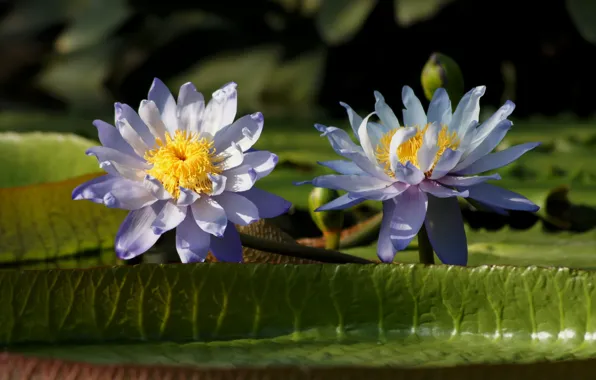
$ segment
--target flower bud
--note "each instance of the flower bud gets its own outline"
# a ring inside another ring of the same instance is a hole
[[[342,210],[314,211],[318,208],[326,204],[339,197],[339,193],[335,190],[316,187],[310,192],[308,202],[310,215],[312,219],[320,230],[321,230],[326,241],[326,248],[336,250],[339,246],[339,242],[343,225],[344,217],[344,211]]]
[[[421,83],[426,97],[430,102],[435,91],[439,88],[444,88],[447,92],[450,98],[452,104],[457,104],[463,95],[464,89],[464,83],[461,71],[457,63],[449,57],[440,53],[433,53],[423,68],[421,76]]]

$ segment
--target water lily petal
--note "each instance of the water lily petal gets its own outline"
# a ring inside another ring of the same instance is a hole
[[[467,240],[464,228],[464,224],[459,204],[457,198],[438,198],[431,195],[428,198],[428,209],[426,215],[425,225],[431,245],[442,263],[449,265],[460,265],[464,266],[467,264],[468,254]]]
[[[154,177],[150,175],[146,175],[143,181],[143,186],[156,198],[160,200],[165,200],[172,199],[171,194],[164,188],[162,183]]]
[[[108,174],[125,178],[137,182],[142,182],[145,175],[145,171],[143,170],[134,168],[111,161],[103,161],[99,163],[99,167],[107,172]]]
[[[231,147],[227,149],[223,152],[216,156],[218,160],[219,159],[223,161],[217,166],[223,171],[225,171],[239,166],[244,162],[245,156],[241,148],[236,142],[232,142]]]
[[[210,197],[201,197],[196,202],[192,203],[191,208],[193,217],[198,226],[204,231],[215,236],[223,236],[225,230],[227,225],[227,219],[226,214],[222,206]]]
[[[221,194],[226,188],[228,179],[227,177],[223,175],[213,174],[208,174],[208,178],[212,181],[212,186],[211,195],[214,196]]]
[[[172,136],[178,128],[178,121],[176,111],[176,102],[173,96],[165,84],[157,78],[155,78],[150,88],[148,95],[148,100],[154,102],[158,109],[161,116],[161,119],[166,127],[167,130]]]
[[[363,120],[350,106],[343,102],[340,102],[340,105],[346,109],[348,115],[349,121],[356,138],[358,139],[358,129]]]
[[[180,86],[177,105],[177,112],[179,116],[179,127],[181,131],[186,131],[190,133],[198,134],[199,133],[203,115],[205,108],[205,102],[203,94],[198,91],[192,83],[188,82]]]
[[[421,171],[409,161],[404,165],[398,164],[395,171],[395,177],[398,181],[406,183],[410,185],[416,185],[420,183],[425,177],[424,173]]]
[[[363,149],[352,141],[348,133],[342,129],[333,126],[329,127],[319,124],[315,124],[314,127],[321,133],[321,137],[327,137],[329,141],[332,148],[337,153],[343,156],[343,153],[359,153],[364,154]]]
[[[384,132],[387,132],[392,129],[400,127],[399,121],[392,109],[387,105],[384,98],[380,92],[374,90],[375,101],[375,112],[378,116],[384,128]]]
[[[154,233],[154,231],[150,228],[152,224],[164,205],[166,201],[161,201],[141,209],[132,211],[129,213],[120,227],[115,239],[115,250],[117,255],[120,259],[127,260],[131,259],[145,252],[154,245],[160,235]]]
[[[186,218],[188,206],[179,206],[171,202],[166,202],[166,203],[152,224],[151,227],[156,234],[160,235],[167,231],[171,230],[175,228]]]
[[[448,125],[451,123],[452,113],[451,101],[450,100],[447,91],[443,88],[439,88],[434,93],[428,108],[427,119],[427,123],[436,123],[440,125]]]
[[[526,143],[514,146],[498,152],[487,154],[468,166],[458,171],[456,174],[461,175],[472,175],[500,168],[509,164],[517,159],[527,152],[541,144],[538,142],[533,142],[529,143]]]
[[[515,104],[510,101],[506,101],[504,105],[499,108],[493,115],[486,120],[477,128],[477,132],[472,144],[477,145],[482,141],[488,137],[497,126],[500,123],[508,117],[513,112],[515,108]]]
[[[365,201],[365,198],[357,197],[353,197],[352,194],[348,193],[342,195],[335,199],[317,208],[315,211],[320,212],[320,211],[337,210],[341,210],[352,207]]]
[[[236,193],[241,195],[249,200],[256,206],[259,211],[259,218],[272,218],[286,213],[291,208],[291,203],[284,199],[276,195],[255,187],[254,187],[247,191]]]
[[[115,176],[107,174],[92,179],[83,183],[75,188],[72,192],[72,200],[89,200],[98,203],[103,203],[104,196],[115,187],[124,187],[130,184],[136,184],[134,182],[119,176]]]
[[[417,134],[418,130],[416,127],[412,126],[410,127],[398,128],[394,134],[391,140],[389,150],[390,167],[392,172],[395,172],[398,166],[401,165],[397,153],[398,147],[403,143],[409,140]]]
[[[239,167],[231,169],[227,171],[223,174],[227,179],[225,186],[226,191],[240,192],[249,190],[254,184],[258,178],[258,175],[255,169],[252,168],[245,163]]]
[[[99,162],[106,162],[104,161],[114,162],[120,165],[140,170],[146,170],[150,169],[150,165],[148,165],[145,161],[141,160],[138,156],[133,156],[125,154],[115,149],[105,147],[101,146],[95,146],[87,149],[86,154],[92,156],[96,157]]]
[[[146,125],[153,136],[157,139],[159,138],[162,142],[165,141],[166,132],[167,132],[165,124],[162,120],[161,115],[157,106],[153,101],[147,100],[142,100],[139,109],[139,115],[142,120]]]
[[[239,263],[243,262],[243,252],[240,237],[236,228],[230,221],[226,228],[223,236],[219,238],[214,236],[211,236],[210,248],[212,253],[218,261],[225,262],[232,262]]]
[[[467,156],[457,165],[451,170],[455,173],[458,173],[472,164],[482,157],[486,155],[496,148],[496,147],[503,139],[513,124],[510,120],[502,120],[485,139],[476,146],[472,143],[469,148]]]
[[[463,151],[448,149],[446,149],[438,160],[437,163],[433,169],[430,179],[438,179],[444,176],[450,172],[457,164],[463,155]]]
[[[388,185],[386,181],[380,180],[374,177],[359,175],[338,175],[332,174],[330,175],[324,175],[314,178],[312,181],[313,186],[337,190],[354,191],[356,192],[361,191],[365,191],[385,188]]]
[[[432,180],[423,180],[419,185],[421,190],[434,196],[439,198],[458,197],[466,197],[469,195],[467,190],[461,191],[456,190],[443,186],[437,182]]]
[[[389,263],[393,262],[396,252],[391,239],[391,224],[396,208],[396,204],[395,199],[390,199],[383,202],[383,211],[381,224],[377,246],[377,255],[382,262]]]
[[[245,152],[254,145],[260,136],[263,128],[264,120],[263,115],[259,112],[253,114],[244,116],[237,120],[233,123],[224,127],[218,131],[214,138],[214,146],[217,151],[226,151],[231,149],[230,144],[234,142]]]
[[[417,234],[423,223],[426,215],[428,200],[427,195],[416,186],[411,186],[405,191],[393,199],[396,204],[396,209],[390,222],[389,235],[395,251],[400,251],[406,248],[412,240]]]
[[[423,137],[423,141],[421,146],[418,151],[417,157],[418,161],[418,165],[421,171],[425,172],[429,171],[434,163],[439,149],[438,142],[438,137],[441,127],[438,123],[434,122],[429,125]]]
[[[477,185],[465,188],[459,188],[469,190],[469,197],[491,206],[497,207],[505,209],[535,212],[541,208],[523,196],[517,193],[486,183],[482,183]]]
[[[204,262],[208,254],[211,235],[205,232],[195,223],[192,213],[188,212],[184,220],[176,229],[176,248],[182,262],[183,263]]]
[[[116,208],[128,210],[137,210],[157,202],[157,200],[141,183],[128,180],[122,180],[114,183],[109,191],[103,196],[103,204],[110,208]]]
[[[132,148],[122,137],[117,128],[101,120],[94,120],[93,125],[97,128],[98,132],[98,136],[99,140],[103,146],[109,148],[120,151],[121,153],[135,157],[138,156]]]
[[[400,182],[396,182],[382,189],[365,191],[355,192],[348,193],[353,197],[361,198],[369,200],[384,201],[395,197],[403,192],[411,186],[409,184]]]
[[[427,116],[421,103],[418,97],[415,95],[413,90],[408,86],[404,86],[402,90],[402,101],[405,107],[403,111],[403,116],[404,126],[417,126],[422,127],[427,124]]]
[[[220,130],[232,124],[234,118],[236,113],[237,102],[236,83],[230,82],[219,89],[212,94],[212,98],[207,105],[204,114],[201,127],[201,136],[212,138],[217,135]]]
[[[353,161],[339,160],[332,160],[330,161],[317,161],[318,164],[324,166],[333,170],[341,174],[347,175],[356,174],[364,174],[364,171],[357,165]]]
[[[379,138],[378,134],[373,127],[369,125],[369,120],[372,115],[374,115],[374,112],[365,117],[362,122],[358,130],[358,134],[361,145],[363,150],[365,154],[371,162],[376,162],[376,158],[375,149],[377,145]]]
[[[451,122],[449,126],[449,131],[455,131],[459,136],[463,136],[466,132],[472,121],[479,121],[480,106],[479,103],[480,98],[484,95],[486,88],[485,86],[478,86],[464,95],[460,101],[453,114]]]
[[[136,111],[128,105],[120,103],[115,103],[115,122],[117,126],[118,121],[126,121],[134,131],[140,138],[145,145],[150,148],[155,145],[155,136],[151,132],[145,123]]]
[[[227,217],[230,222],[243,226],[251,224],[259,219],[259,210],[255,204],[245,197],[237,193],[225,192],[214,198],[224,209]]]
[[[500,180],[501,176],[496,173],[495,174],[484,176],[471,176],[473,177],[455,176],[448,175],[436,180],[441,184],[449,186],[471,186],[483,183],[489,180]]]
[[[277,155],[267,151],[258,151],[244,154],[244,164],[254,169],[257,175],[257,180],[262,178],[266,176],[271,173],[277,164],[279,159]]]
[[[195,202],[200,198],[200,195],[194,191],[181,187],[178,189],[180,190],[180,194],[177,200],[176,204],[180,206],[189,206]]]

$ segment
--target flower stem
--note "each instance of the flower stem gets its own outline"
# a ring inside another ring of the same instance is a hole
[[[271,253],[327,263],[342,264],[350,263],[365,264],[374,264],[375,262],[359,257],[332,250],[322,249],[297,244],[277,242],[242,233],[240,233],[240,238],[243,246],[254,249]]]
[[[341,235],[341,230],[337,230],[333,231],[328,231],[323,233],[325,241],[325,249],[330,250],[337,250],[339,247]]]
[[[429,240],[428,234],[426,229],[424,223],[418,233],[418,240],[419,260],[421,264],[435,264],[433,249]]]

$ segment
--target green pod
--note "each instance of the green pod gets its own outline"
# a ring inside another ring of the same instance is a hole
[[[462,72],[457,63],[449,57],[440,53],[433,53],[423,68],[421,76],[421,83],[426,97],[430,102],[435,91],[439,88],[445,88],[451,100],[452,104],[457,104],[463,95],[464,91],[464,84]]]
[[[315,211],[320,207],[330,202],[339,197],[339,193],[335,190],[316,187],[310,192],[308,202],[309,208],[309,212],[313,221],[322,232],[326,240],[326,249],[337,249],[338,247],[344,220],[344,210]]]

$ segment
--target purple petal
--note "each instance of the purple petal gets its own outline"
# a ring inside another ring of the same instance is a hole
[[[259,218],[272,218],[286,213],[291,208],[291,203],[276,195],[255,187],[254,187],[247,191],[236,193],[241,195],[251,201],[259,209]]]
[[[204,96],[196,90],[195,86],[191,83],[187,82],[180,87],[177,105],[177,112],[179,115],[179,128],[183,131],[187,131],[191,133],[198,134],[200,130],[200,125],[205,108]]]
[[[132,156],[137,157],[136,153],[132,148],[122,137],[119,132],[117,128],[101,120],[94,120],[93,125],[97,128],[99,140],[104,147],[110,148],[121,152],[124,154]]]
[[[200,195],[194,191],[181,187],[180,188],[180,195],[177,201],[177,205],[182,206],[189,206],[200,198]]]
[[[462,191],[462,192],[443,186],[437,182],[432,180],[424,180],[418,185],[423,192],[431,194],[439,198],[458,197],[468,197],[468,191],[466,190]]]
[[[357,175],[337,175],[334,174],[330,175],[324,175],[314,178],[312,181],[313,186],[337,190],[343,190],[351,192],[367,191],[372,190],[378,190],[387,187],[390,183],[371,176]]]
[[[245,164],[254,169],[257,175],[257,180],[262,178],[270,174],[273,170],[277,164],[279,160],[278,156],[270,152],[262,150],[257,152],[247,153],[244,156],[244,164]]]
[[[172,197],[166,189],[164,188],[162,183],[154,177],[150,175],[146,175],[143,182],[143,186],[156,198],[160,200],[165,200],[172,199]]]
[[[366,199],[361,197],[353,196],[349,193],[342,195],[335,199],[329,202],[324,205],[319,207],[315,210],[316,212],[332,210],[341,210],[352,207],[365,201]]]
[[[340,102],[340,105],[346,109],[351,127],[357,139],[358,139],[358,128],[362,122],[362,117],[359,116],[350,106],[343,102]]]
[[[178,122],[176,112],[176,102],[173,96],[165,84],[157,78],[155,78],[148,93],[148,100],[154,102],[158,109],[161,115],[161,118],[169,133],[173,135],[178,128]]]
[[[464,266],[467,264],[468,254],[467,243],[463,220],[459,204],[457,198],[438,198],[431,195],[428,198],[428,209],[426,215],[425,225],[431,245],[442,263],[450,265],[460,265]]]
[[[480,98],[484,95],[486,88],[485,86],[478,86],[467,93],[463,96],[453,114],[451,122],[449,126],[449,131],[455,131],[459,136],[463,136],[467,132],[467,128],[471,125],[471,122],[480,120],[479,119],[480,108],[479,103]]]
[[[341,174],[347,175],[360,174],[364,173],[362,169],[352,161],[340,160],[332,160],[330,161],[317,161],[318,164],[329,168]]]
[[[97,203],[102,203],[108,207],[113,208],[119,208],[127,210],[136,210],[152,204],[157,201],[141,184],[118,176],[105,175],[93,179],[80,185],[73,190],[72,197],[75,200],[87,199]]]
[[[410,187],[410,185],[406,183],[398,182],[393,183],[393,184],[382,189],[366,191],[358,192],[351,192],[349,193],[352,197],[357,198],[363,198],[369,200],[384,201],[393,198],[402,193]]]
[[[208,254],[211,235],[201,230],[195,222],[190,212],[188,212],[184,220],[176,229],[176,249],[183,263],[204,262]]]
[[[225,185],[225,191],[240,192],[249,190],[254,184],[258,178],[257,172],[251,167],[245,164],[244,164],[236,168],[230,169],[222,174],[227,178]]]
[[[210,234],[217,236],[223,236],[228,220],[225,212],[222,206],[213,199],[209,197],[201,197],[196,202],[191,205],[192,213],[195,221],[202,230]]]
[[[237,108],[237,84],[234,82],[230,82],[225,85],[218,91],[221,91],[225,97],[222,116],[222,127],[233,123],[236,116]]]
[[[376,157],[375,150],[377,143],[380,138],[380,133],[377,128],[373,127],[369,122],[370,117],[376,113],[373,112],[366,116],[363,120],[358,130],[358,136],[364,153],[368,158],[372,162],[376,162]]]
[[[342,154],[339,152],[356,152],[363,153],[362,148],[354,143],[347,132],[345,130],[335,127],[327,127],[321,124],[315,124],[314,127],[321,133],[321,137],[327,137],[330,144],[332,148],[339,154]]]
[[[411,185],[416,185],[420,183],[425,177],[424,173],[423,173],[416,167],[412,163],[408,161],[405,166],[400,163],[396,166],[395,175],[396,179],[401,182],[404,182]]]
[[[123,181],[126,183],[133,182],[119,176],[115,176],[108,174],[94,178],[79,185],[72,192],[72,200],[89,200],[94,202],[103,204],[103,199],[106,193],[110,191],[114,186],[118,186],[117,182]]]
[[[171,230],[175,228],[186,218],[188,206],[178,206],[171,202],[166,202],[166,203],[156,218],[151,227],[156,234],[160,235],[167,231]]]
[[[259,112],[253,114],[244,116],[240,118],[233,123],[218,130],[214,137],[214,146],[216,150],[225,152],[229,149],[233,149],[230,144],[234,143],[238,144],[243,152],[246,151],[254,145],[261,135],[264,123],[264,116]]]
[[[165,201],[160,201],[152,205],[129,213],[120,227],[115,239],[115,250],[119,258],[125,260],[131,259],[145,252],[154,245],[160,235],[154,233],[151,226],[164,205]]]
[[[117,126],[119,122],[126,122],[136,135],[141,139],[141,143],[147,147],[152,148],[155,144],[155,138],[141,118],[131,107],[126,104],[119,103],[115,103],[115,122]],[[126,136],[122,135],[125,140]]]
[[[409,140],[417,134],[418,130],[416,127],[405,127],[397,129],[397,130],[392,137],[390,144],[389,150],[390,154],[390,168],[394,173],[399,165],[403,166],[400,162],[397,153],[399,146],[404,142]]]
[[[513,124],[510,120],[502,120],[495,128],[479,145],[474,146],[474,144],[470,145],[467,157],[461,162],[453,168],[453,172],[457,173],[464,169],[495,149],[497,146],[503,139]]]
[[[438,179],[444,176],[450,172],[457,164],[463,155],[463,151],[455,151],[451,149],[446,149],[439,159],[438,159],[437,163],[433,169],[430,179]]]
[[[212,94],[212,98],[207,105],[204,115],[201,127],[201,134],[203,135],[212,137],[217,135],[221,130],[233,122],[236,112],[237,102],[236,83],[230,82],[219,89]],[[245,150],[250,147],[243,149]]]
[[[487,154],[468,166],[461,169],[455,174],[462,175],[471,175],[480,173],[500,168],[509,164],[517,159],[527,152],[541,144],[538,142],[534,142],[517,145],[498,152]]]
[[[483,183],[489,180],[500,180],[502,177],[496,173],[492,175],[482,176],[474,176],[470,177],[456,176],[447,175],[437,180],[441,184],[449,186],[471,186]]]
[[[382,262],[391,263],[394,259],[396,252],[391,239],[391,222],[395,213],[396,207],[395,199],[391,199],[383,202],[383,210],[381,226],[377,246],[377,255]]]
[[[469,197],[488,205],[505,209],[525,211],[534,212],[538,211],[540,207],[521,195],[511,191],[486,183],[476,185],[466,188],[461,188],[469,191]]]
[[[227,177],[222,175],[214,174],[208,174],[208,178],[210,179],[212,183],[212,187],[211,194],[213,196],[219,195],[224,192],[225,189],[227,184]]]
[[[214,236],[211,236],[210,247],[211,251],[218,261],[225,262],[234,262],[239,263],[243,262],[242,247],[240,237],[236,228],[231,222],[229,222],[222,237],[218,238]]]
[[[387,105],[384,98],[380,92],[374,90],[374,95],[376,100],[375,105],[375,111],[384,127],[390,130],[391,129],[399,127],[400,125],[399,121],[392,109]]]
[[[341,155],[351,160],[360,168],[361,168],[363,173],[370,175],[376,178],[384,181],[391,182],[392,180],[378,164],[377,161],[370,161],[366,155],[360,152],[354,152],[340,151],[340,155]]]
[[[427,209],[428,200],[426,194],[419,189],[418,186],[411,186],[404,192],[393,199],[396,204],[396,209],[390,222],[389,235],[395,251],[400,251],[406,248],[415,236],[416,236],[424,221]]]
[[[259,211],[256,205],[248,199],[240,194],[229,192],[225,192],[214,198],[223,208],[228,220],[233,223],[243,226],[251,224],[259,219]]]
[[[218,155],[217,158],[222,160],[218,167],[223,171],[225,171],[237,167],[243,163],[245,158],[245,154],[243,152],[241,147],[236,142],[232,142],[230,147],[223,152]]]
[[[425,172],[431,169],[434,162],[439,149],[438,141],[438,137],[441,127],[438,123],[431,123],[428,127],[424,135],[422,144],[419,150],[417,155],[418,163],[420,171]]]
[[[427,124],[427,117],[423,107],[418,97],[415,95],[413,90],[408,86],[404,86],[402,90],[402,101],[405,107],[403,114],[404,126],[417,126],[422,127]]]
[[[99,167],[104,170],[109,174],[115,176],[125,178],[131,180],[135,182],[142,182],[145,175],[145,171],[137,169],[111,161],[104,161],[99,163]]]
[[[472,142],[473,145],[477,145],[479,144],[492,133],[499,123],[506,119],[515,109],[515,104],[509,100],[486,120],[477,128],[476,133]]]
[[[447,93],[444,88],[438,88],[434,93],[430,103],[428,109],[427,115],[428,123],[436,123],[440,125],[449,125],[451,121],[452,115],[452,111],[451,102]]]
[[[158,138],[162,140],[162,142],[165,141],[166,131],[167,133],[166,127],[163,121],[159,110],[157,106],[153,101],[149,100],[142,100],[139,109],[139,115],[142,120],[148,128],[151,133],[156,139]]]
[[[135,156],[128,155],[114,149],[101,146],[95,146],[87,149],[86,154],[92,156],[96,157],[99,162],[112,162],[116,163],[120,165],[129,167],[133,169],[142,170],[147,170],[151,167],[144,161]]]

